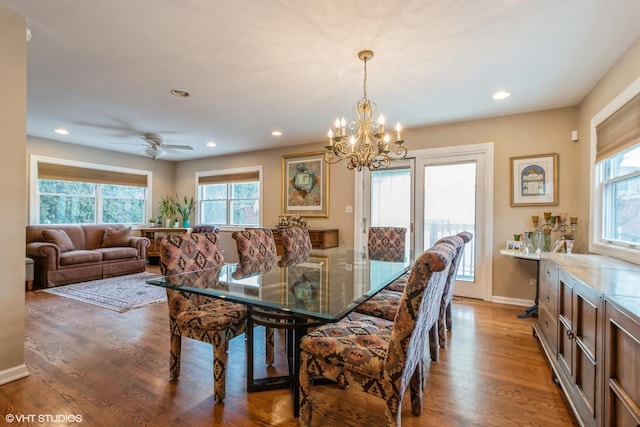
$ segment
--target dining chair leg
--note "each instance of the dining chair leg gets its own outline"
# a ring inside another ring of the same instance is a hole
[[[180,334],[171,333],[170,352],[170,367],[169,374],[171,380],[175,380],[179,378],[181,366],[181,342],[182,338]]]
[[[431,360],[435,362],[439,360],[439,355],[438,332],[437,321],[429,330],[429,342],[430,354]]]
[[[299,427],[310,427],[312,420],[312,407],[313,407],[310,394],[311,392],[311,376],[307,368],[307,358],[301,355],[301,359],[299,375]]]
[[[409,384],[412,413],[415,416],[420,416],[422,409],[422,394],[423,384],[425,383],[424,376],[423,365],[421,362],[416,368],[410,380]]]
[[[214,397],[217,403],[222,403],[225,397],[226,391],[226,368],[228,356],[228,342],[224,340],[217,345],[214,345],[213,363],[214,383]]]

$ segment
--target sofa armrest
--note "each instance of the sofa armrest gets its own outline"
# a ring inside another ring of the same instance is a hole
[[[147,255],[146,254],[147,248],[150,244],[150,240],[145,237],[131,237],[129,242],[129,246],[137,249],[138,253],[138,259],[146,259]]]
[[[52,243],[38,242],[26,243],[26,256],[36,259],[46,259],[47,272],[60,269],[60,250],[58,246]]]

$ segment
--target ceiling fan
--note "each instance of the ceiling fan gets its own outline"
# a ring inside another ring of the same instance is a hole
[[[165,144],[163,135],[152,133],[147,133],[139,137],[148,144],[148,147],[144,150],[147,155],[151,157],[155,160],[167,154],[167,150],[193,150],[192,146],[185,145]]]

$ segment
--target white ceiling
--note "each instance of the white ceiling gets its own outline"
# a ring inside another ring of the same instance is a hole
[[[362,97],[363,63],[357,59],[357,51],[371,48],[376,55],[368,65],[367,95],[392,124],[399,120],[406,128],[577,105],[640,34],[640,0],[231,0],[0,0],[0,6],[25,16],[33,37],[28,44],[28,135],[144,155],[140,135],[150,132],[163,134],[168,144],[192,145],[195,151],[169,155],[164,159],[179,160],[321,141],[338,114],[352,117],[352,106]],[[498,89],[510,90],[513,96],[499,103],[490,97]],[[172,88],[188,90],[193,96],[181,99],[170,94]],[[52,133],[58,126],[70,130],[68,137]],[[272,129],[281,129],[283,137],[271,137]],[[217,148],[206,148],[206,141],[216,141]]]

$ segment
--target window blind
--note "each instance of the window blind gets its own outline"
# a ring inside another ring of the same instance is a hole
[[[102,184],[124,185],[128,186],[147,187],[147,175],[130,173],[117,172],[106,170],[94,169],[72,166],[39,162],[38,165],[38,179],[84,182]]]
[[[198,184],[201,185],[213,184],[246,182],[254,182],[259,180],[259,171],[253,171],[251,172],[247,172],[226,174],[218,175],[200,176],[198,179]]]
[[[627,149],[640,142],[640,93],[632,99],[596,127],[597,138],[596,157],[596,161],[600,161]]]

